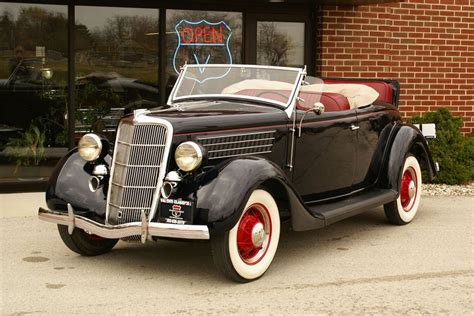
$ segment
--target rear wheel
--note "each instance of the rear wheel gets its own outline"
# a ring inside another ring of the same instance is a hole
[[[261,189],[256,189],[251,195],[237,224],[229,231],[223,234],[212,236],[211,241],[213,258],[216,265],[226,276],[235,281],[240,282],[248,282],[256,279],[262,276],[268,269],[273,259],[276,252],[279,240],[280,230],[280,219],[277,205],[271,194],[266,191]]]
[[[409,224],[414,218],[418,210],[421,196],[421,189],[422,179],[420,166],[416,158],[410,155],[406,159],[402,171],[399,192],[399,197],[394,201],[384,205],[385,214],[390,222],[399,225]]]
[[[81,229],[75,228],[73,232],[70,236],[68,232],[68,227],[63,225],[58,225],[58,230],[61,238],[65,245],[72,251],[84,256],[94,256],[103,254],[109,252],[115,245],[118,241],[118,239],[109,239],[105,238],[92,234],[90,234]]]

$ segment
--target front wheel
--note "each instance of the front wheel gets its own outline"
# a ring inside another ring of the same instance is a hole
[[[90,234],[81,229],[74,228],[73,232],[70,236],[68,232],[68,227],[63,225],[58,225],[58,230],[61,238],[65,245],[72,251],[84,256],[94,256],[103,254],[109,252],[115,245],[118,241],[118,239],[111,239],[103,238],[94,234]]]
[[[226,276],[235,281],[240,282],[248,282],[259,278],[267,271],[273,259],[276,252],[279,240],[280,230],[280,219],[277,205],[271,194],[266,191],[261,189],[256,189],[251,195],[238,222],[230,231],[217,235],[211,237],[212,254],[215,264]]]
[[[413,156],[409,155],[406,159],[402,170],[398,198],[392,202],[384,205],[385,214],[391,224],[404,225],[410,223],[414,218],[418,210],[421,196],[421,189],[422,179],[420,166],[417,159]]]

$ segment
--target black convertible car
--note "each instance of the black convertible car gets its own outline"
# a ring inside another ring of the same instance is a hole
[[[418,211],[421,196],[422,170],[430,177],[434,176],[437,168],[431,157],[425,139],[418,128],[402,122],[398,109],[399,86],[396,81],[345,79],[323,79],[306,76],[305,69],[244,65],[189,65],[184,67],[171,94],[166,109],[137,110],[120,121],[114,149],[103,136],[87,133],[80,141],[79,146],[60,161],[51,177],[46,197],[49,210],[39,209],[39,218],[57,224],[61,238],[72,251],[88,256],[103,254],[112,249],[119,239],[148,241],[161,238],[210,239],[214,261],[224,274],[236,281],[245,282],[259,278],[267,271],[275,255],[279,243],[281,222],[288,221],[295,231],[317,229],[383,204],[389,222],[400,225],[410,223]]]

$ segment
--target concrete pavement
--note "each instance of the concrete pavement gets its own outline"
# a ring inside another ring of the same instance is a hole
[[[91,258],[81,257],[69,251],[61,242],[55,225],[39,221],[35,216],[36,208],[20,209],[7,213],[3,210],[10,207],[0,195],[0,215],[1,285],[0,308],[2,315],[52,314],[239,314],[256,313],[260,314],[371,313],[439,313],[466,314],[474,311],[473,294],[474,279],[473,214],[474,197],[423,197],[421,208],[414,222],[405,226],[391,226],[385,219],[381,207],[317,231],[298,233],[287,230],[283,232],[275,259],[270,269],[260,280],[247,284],[236,284],[226,280],[214,269],[208,242],[179,242],[163,241],[143,245],[120,242],[110,254]]]

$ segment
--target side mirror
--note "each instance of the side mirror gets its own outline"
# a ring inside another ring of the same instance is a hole
[[[325,106],[320,102],[316,102],[311,109],[318,115],[319,115],[323,114],[325,110]]]
[[[302,127],[303,121],[307,113],[311,111],[315,112],[317,115],[321,115],[325,110],[325,106],[320,102],[315,102],[312,107],[306,110],[301,118],[298,129],[298,137],[301,137],[302,133]]]

